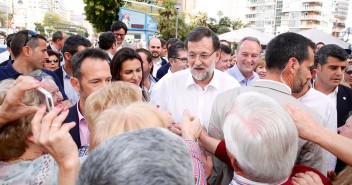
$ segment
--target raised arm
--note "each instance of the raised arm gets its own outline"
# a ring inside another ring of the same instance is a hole
[[[352,165],[352,158],[349,156],[352,156],[352,140],[350,139],[332,132],[328,129],[320,126],[316,123],[310,114],[293,105],[289,104],[284,107],[290,114],[298,130],[299,136],[303,139],[311,141],[319,145],[330,152],[343,161],[349,165]]]

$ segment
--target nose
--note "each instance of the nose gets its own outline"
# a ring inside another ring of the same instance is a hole
[[[343,131],[343,126],[337,128],[338,132],[338,133],[342,133],[340,132]]]

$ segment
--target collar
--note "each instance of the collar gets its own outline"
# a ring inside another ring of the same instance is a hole
[[[338,93],[338,86],[337,86],[332,93],[329,94],[333,94],[333,92],[336,96]]]
[[[13,60],[9,62],[8,62],[6,66],[5,65],[5,70],[6,72],[10,78],[14,78],[14,77],[16,78],[21,75],[22,75],[22,74],[15,70],[13,67],[14,60]]]
[[[56,49],[54,45],[50,44],[51,49],[56,52],[60,52],[61,51],[57,49],[57,47]]]
[[[64,78],[69,79],[70,79],[70,77],[66,72],[63,66],[62,65],[62,69]]]
[[[251,86],[267,88],[270,88],[284,93],[290,95],[292,94],[291,89],[290,87],[283,83],[271,80],[260,79],[253,83]]]
[[[149,78],[151,82],[156,83],[156,81],[154,77],[150,74],[149,73]]]
[[[206,89],[210,86],[214,87],[215,89],[219,89],[220,83],[222,82],[220,82],[218,77],[220,72],[220,71],[214,68],[213,74],[214,74],[212,79],[208,85],[203,88]],[[190,68],[184,70],[188,70],[188,75],[186,83],[186,87],[188,87],[192,85],[198,85],[194,80],[190,70]]]
[[[81,113],[79,109],[79,100],[76,105],[77,105],[77,110],[79,121],[80,123],[82,119],[85,121],[85,119],[83,115]]]
[[[231,68],[234,68],[231,70],[233,70],[237,80],[240,82],[241,81],[250,80],[254,78],[256,76],[254,75],[258,75],[256,73],[252,71],[250,76],[247,80],[239,70],[237,66],[238,65],[235,65]]]
[[[256,182],[248,179],[244,177],[239,175],[234,172],[234,176],[230,184],[231,185],[272,185],[274,184],[264,183]],[[282,182],[277,184],[281,184],[285,182],[287,181],[287,179],[283,181]]]

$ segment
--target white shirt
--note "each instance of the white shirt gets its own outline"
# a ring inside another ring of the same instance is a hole
[[[201,86],[195,83],[193,78],[189,69],[184,69],[186,70],[179,71],[161,79],[154,88],[151,98],[151,103],[155,105],[159,105],[162,110],[167,111],[171,113],[173,118],[176,123],[181,123],[183,117],[183,113],[185,109],[189,110],[191,115],[199,118],[202,125],[208,129],[210,116],[213,103],[215,98],[218,94],[230,89],[237,87],[240,87],[239,83],[235,79],[223,72],[214,69],[214,75],[212,79],[208,85],[203,90]]]
[[[300,103],[301,102],[312,110],[316,112],[324,118],[324,119],[327,123],[326,127],[335,133],[337,133],[337,115],[336,104],[336,100],[335,98],[335,103],[326,95],[318,91],[313,88],[310,88],[308,92],[300,98],[299,99]],[[328,151],[327,153],[328,163],[327,167],[329,171],[333,171],[335,170],[336,162],[336,157],[330,153]]]
[[[157,73],[157,72],[162,65],[162,61],[160,57],[159,60],[159,61],[155,63],[153,63],[153,70],[152,74],[155,78]]]
[[[64,69],[64,67],[62,66],[64,87],[64,90],[68,98],[73,105],[77,103],[80,97],[78,92],[75,91],[70,82],[70,76],[68,76],[68,75]]]

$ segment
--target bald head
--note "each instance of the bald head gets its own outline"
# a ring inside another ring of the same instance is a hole
[[[149,42],[149,50],[151,53],[154,59],[158,58],[160,57],[161,47],[161,43],[160,39],[156,38],[151,38]]]

